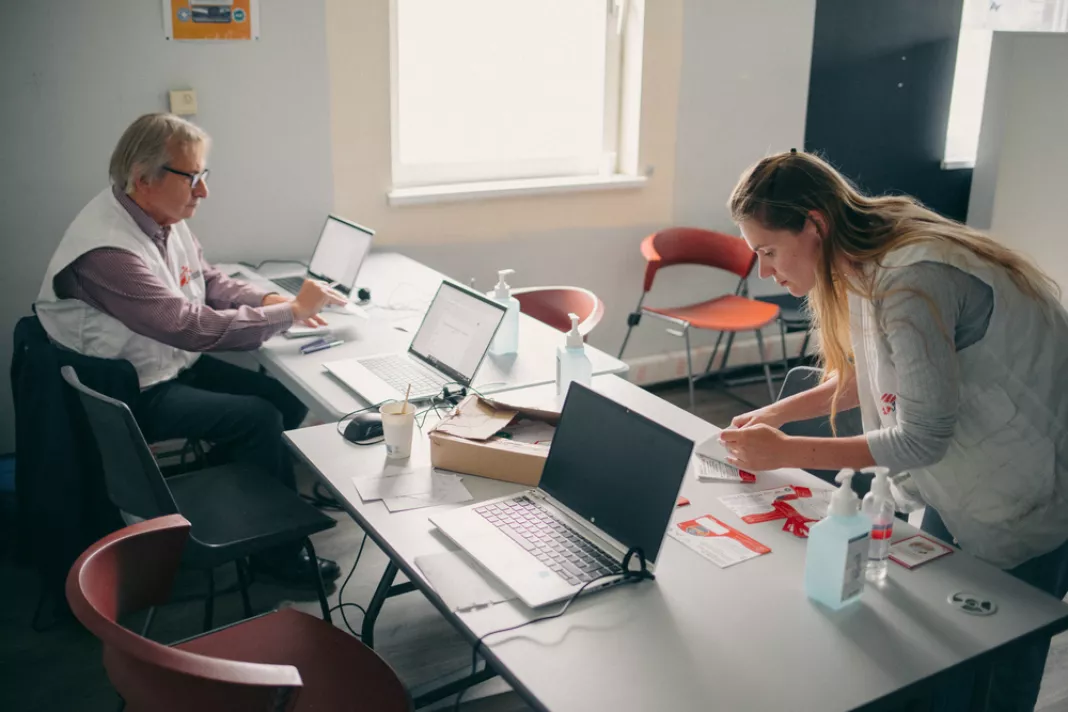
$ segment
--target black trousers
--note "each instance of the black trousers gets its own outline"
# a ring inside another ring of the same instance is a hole
[[[306,407],[279,382],[263,374],[246,369],[203,355],[194,365],[172,380],[147,389],[141,393],[133,409],[135,417],[148,442],[177,438],[195,438],[211,443],[216,454],[231,460],[255,465],[287,486],[295,490],[295,478],[291,460],[281,437],[282,431],[298,427],[307,413]]]

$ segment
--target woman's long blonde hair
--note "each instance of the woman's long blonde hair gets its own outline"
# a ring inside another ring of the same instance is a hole
[[[1039,301],[1055,298],[1059,290],[1053,281],[1024,256],[1005,247],[976,230],[931,211],[910,197],[893,195],[874,197],[864,195],[831,165],[813,154],[791,151],[765,157],[742,175],[728,203],[734,222],[754,220],[767,229],[800,233],[815,210],[824,218],[820,231],[822,248],[814,288],[807,298],[819,339],[819,353],[826,379],[839,375],[830,413],[833,425],[842,386],[854,375],[849,326],[848,293],[853,293],[872,301],[887,295],[876,295],[871,265],[882,266],[883,258],[892,250],[921,241],[947,241],[968,250],[986,262],[1003,268],[1021,291]]]

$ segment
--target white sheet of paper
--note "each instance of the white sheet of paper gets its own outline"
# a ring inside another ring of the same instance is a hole
[[[799,498],[788,500],[788,504],[803,517],[812,520],[819,520],[826,517],[829,509],[830,502],[835,490],[813,489],[811,497]]]
[[[425,492],[383,497],[383,502],[390,512],[396,512],[445,504],[469,501],[473,498],[460,477],[457,475],[434,472],[431,477],[431,489]]]
[[[437,593],[451,610],[461,612],[513,599],[515,595],[510,592],[491,574],[478,565],[465,551],[449,551],[436,554],[415,557],[415,562]]]
[[[741,518],[752,515],[763,514],[773,511],[772,503],[782,496],[794,494],[794,490],[789,486],[750,493],[744,493],[719,497],[720,501],[725,505],[736,515]]]
[[[370,475],[358,476],[351,478],[354,485],[364,502],[368,502],[385,498],[430,492],[432,486],[433,467],[424,467],[413,469],[399,469],[388,465],[383,472]]]
[[[700,453],[694,453],[692,460],[697,478],[701,480],[710,480],[742,482],[743,479],[738,468],[729,464]]]

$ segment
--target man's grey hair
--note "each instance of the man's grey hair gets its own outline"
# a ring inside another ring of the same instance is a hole
[[[203,144],[210,145],[210,138],[204,130],[184,119],[170,113],[153,113],[140,116],[125,130],[114,150],[110,161],[109,172],[111,183],[127,193],[131,193],[137,180],[142,177],[155,180],[162,176],[163,168],[171,159],[170,148],[174,145]]]

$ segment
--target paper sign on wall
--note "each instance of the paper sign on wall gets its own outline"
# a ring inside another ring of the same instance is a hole
[[[162,0],[165,38],[177,40],[242,40],[259,39],[259,0]]]

